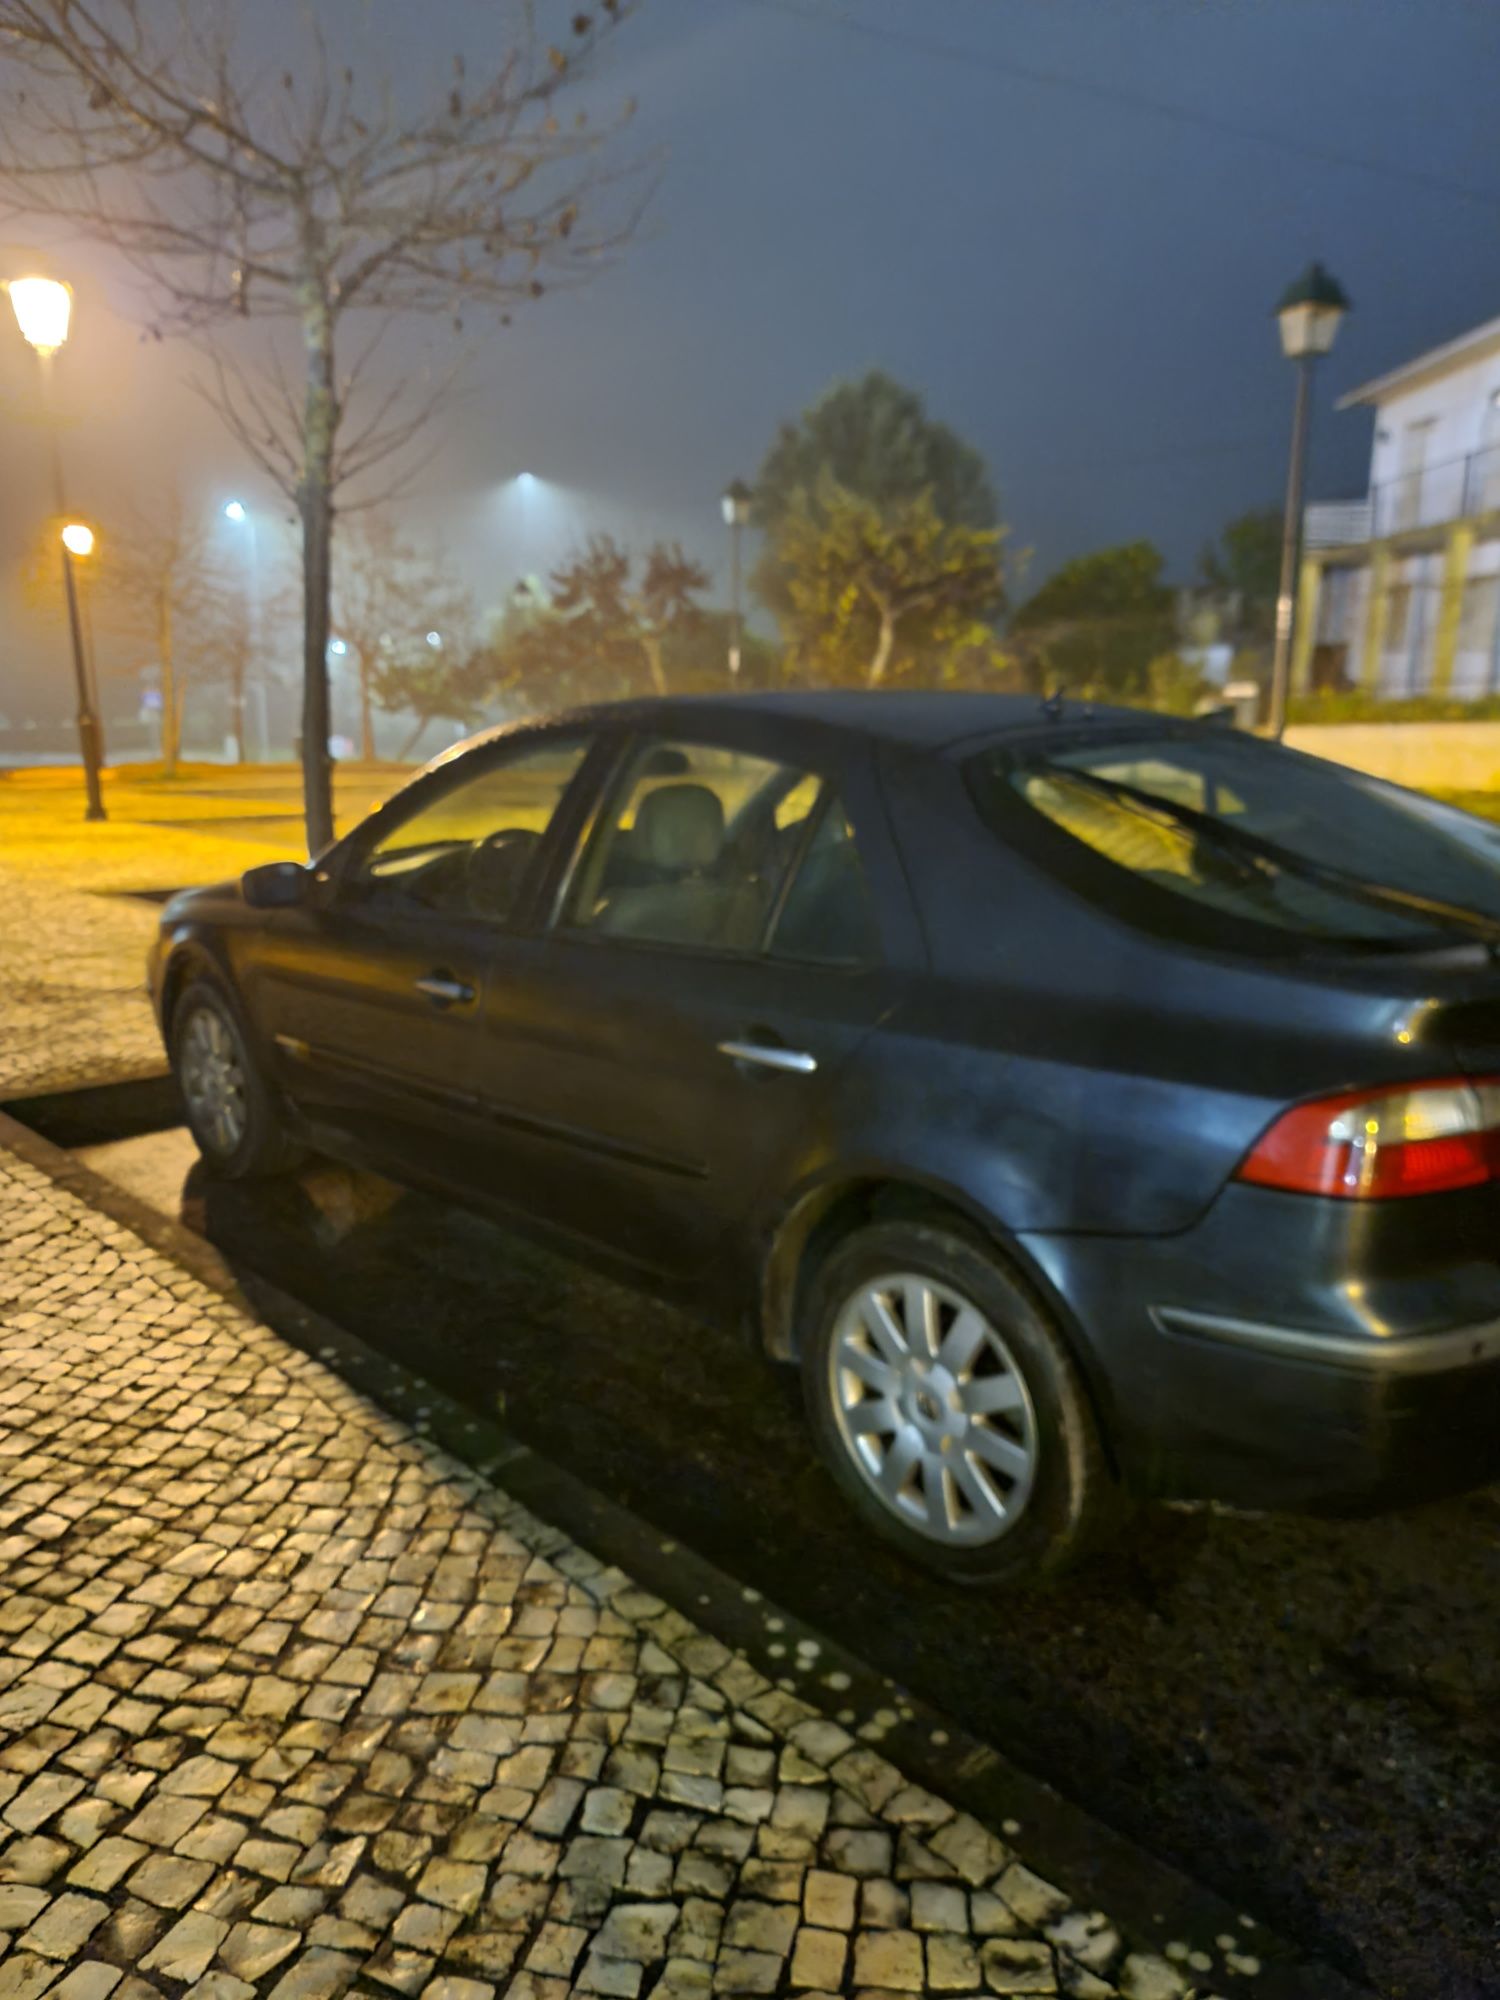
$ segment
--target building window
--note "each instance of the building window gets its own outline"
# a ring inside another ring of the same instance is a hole
[[[1462,600],[1457,651],[1488,656],[1492,648],[1495,635],[1497,612],[1500,607],[1500,574],[1470,576],[1465,583]]]
[[[1385,647],[1388,652],[1404,652],[1409,641],[1412,603],[1412,586],[1404,581],[1391,584],[1386,593]]]

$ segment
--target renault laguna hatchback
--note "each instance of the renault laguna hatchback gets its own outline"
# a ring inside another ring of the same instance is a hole
[[[167,904],[150,964],[155,1005],[195,1138],[211,1168],[234,1177],[284,1170],[305,1146],[476,1206],[751,1338],[800,1371],[813,1438],[849,1505],[912,1558],[963,1581],[1038,1575],[1082,1548],[1127,1496],[1209,1497],[1256,1507],[1369,1508],[1485,1480],[1500,1472],[1500,848],[1495,828],[1432,801],[1211,724],[1001,696],[790,694],[620,704],[492,732],[445,756],[309,865],[275,864]]]

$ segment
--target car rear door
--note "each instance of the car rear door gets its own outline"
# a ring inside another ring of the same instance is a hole
[[[322,903],[286,913],[261,941],[251,976],[251,1006],[271,1045],[283,1086],[312,1121],[351,1137],[363,1155],[413,1177],[458,1183],[480,1170],[488,1128],[478,1112],[477,1072],[485,991],[505,940],[521,920],[554,838],[563,838],[593,738],[576,731],[532,731],[456,758],[376,814],[339,860]]]
[[[862,752],[815,771],[794,756],[749,756],[726,743],[633,738],[567,882],[550,932],[512,945],[486,1000],[483,1092],[529,1206],[546,1220],[653,1273],[686,1276],[701,1268],[755,1208],[769,1177],[811,1168],[833,1143],[844,1066],[898,998],[919,944],[871,764]]]

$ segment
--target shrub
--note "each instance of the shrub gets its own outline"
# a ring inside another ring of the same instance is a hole
[[[1380,723],[1447,721],[1500,721],[1500,694],[1466,699],[1433,693],[1384,700],[1364,689],[1293,694],[1288,703],[1288,723],[1295,724]]]

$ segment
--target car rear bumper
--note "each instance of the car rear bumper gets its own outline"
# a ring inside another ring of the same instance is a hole
[[[1072,1317],[1122,1474],[1133,1489],[1163,1496],[1216,1498],[1244,1506],[1347,1510],[1400,1504],[1500,1479],[1500,1204],[1490,1188],[1367,1208],[1234,1185],[1196,1228],[1173,1238],[1028,1238],[1039,1265]]]

